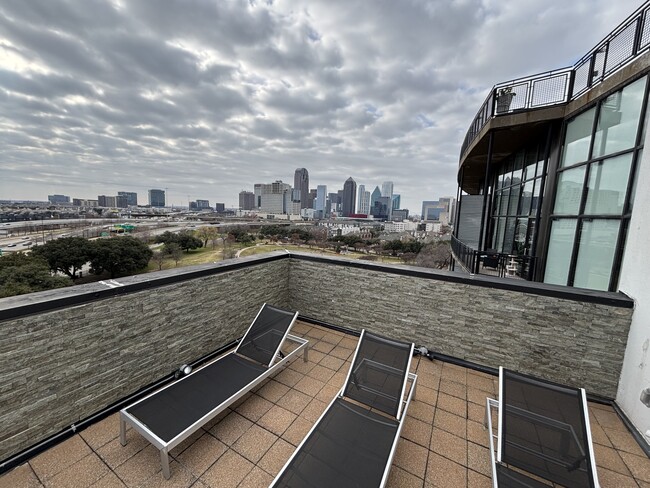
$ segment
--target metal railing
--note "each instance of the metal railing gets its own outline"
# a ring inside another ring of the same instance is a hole
[[[575,99],[613,74],[643,54],[650,48],[650,1],[647,1],[573,66],[497,84],[494,86],[471,123],[462,145],[460,154],[461,158],[465,152],[489,120],[499,115],[525,110],[564,104]]]
[[[537,258],[536,256],[519,255],[514,255],[489,251],[479,251],[474,249],[461,241],[454,236],[451,237],[451,247],[454,259],[462,265],[469,274],[479,274],[502,277],[513,277],[533,281],[535,278],[535,273]]]

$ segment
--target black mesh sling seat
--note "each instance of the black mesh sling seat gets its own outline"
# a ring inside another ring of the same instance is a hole
[[[383,487],[386,482],[394,454],[410,401],[414,394],[417,376],[408,372],[414,345],[388,339],[362,331],[345,385],[273,481],[271,487],[312,488]],[[410,379],[411,387],[407,394],[407,383]]]
[[[490,446],[493,486],[503,488],[529,488],[548,487],[549,483],[572,488],[599,488],[591,436],[585,390],[561,385],[500,368],[499,401],[487,398],[486,421],[490,437]],[[495,437],[492,427],[494,410],[498,413],[498,429]],[[495,440],[497,445],[495,454]]]
[[[122,445],[126,445],[126,425],[130,425],[159,449],[163,474],[167,480],[170,476],[168,452],[193,433],[301,352],[303,350],[306,362],[308,341],[288,334],[298,314],[264,304],[235,350],[129,406],[120,411],[120,440]],[[283,358],[279,352],[286,339],[299,345]]]

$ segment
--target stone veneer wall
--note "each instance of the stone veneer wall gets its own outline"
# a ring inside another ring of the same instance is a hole
[[[118,280],[125,285],[117,296],[6,320],[0,324],[0,460],[5,459],[172,373],[180,364],[193,361],[241,337],[264,302],[287,308],[289,300],[287,283],[289,259],[255,264],[255,259],[249,259],[251,266],[230,270],[227,263],[212,266],[218,274],[209,275],[129,293],[129,286],[148,280],[154,282],[157,278],[132,277]],[[26,296],[0,300],[0,316],[10,316],[11,307],[3,306],[9,301],[14,305],[28,304],[38,299],[39,293]],[[44,293],[51,297],[88,292],[88,288],[106,290],[102,284],[92,284]],[[179,272],[157,272],[158,279],[168,280]]]
[[[454,278],[457,282],[440,279],[450,274],[419,270],[421,277],[404,275],[383,271],[392,267],[371,264],[361,265],[315,261],[305,258],[291,260],[290,275],[290,308],[300,311],[301,315],[332,324],[357,330],[365,328],[390,337],[414,342],[436,352],[495,368],[503,366],[565,384],[584,387],[591,393],[610,398],[615,398],[633,309],[624,307],[556,297],[479,285],[478,280]],[[547,285],[520,282],[521,287],[553,289]],[[513,283],[512,279],[493,279],[491,283]],[[594,295],[575,289],[575,294]],[[554,287],[561,294],[566,288]]]

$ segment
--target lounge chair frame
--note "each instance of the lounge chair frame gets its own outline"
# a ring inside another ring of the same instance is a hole
[[[512,415],[523,416],[553,429],[560,433],[562,438],[562,444],[568,446],[570,438],[574,439],[583,456],[589,454],[590,464],[590,475],[592,484],[596,488],[600,487],[598,480],[589,419],[585,388],[579,388],[584,415],[583,419],[586,431],[588,453],[583,450],[578,441],[577,434],[571,425],[533,413],[517,407],[507,405],[503,409],[500,403],[504,397],[504,367],[499,367],[499,400],[487,398],[486,403],[486,414],[484,424],[488,431],[493,488],[498,488],[497,464],[503,464],[503,417],[506,410]],[[567,465],[556,458],[535,452],[535,454],[549,463],[561,465]],[[497,415],[497,433],[495,436],[493,428],[492,414],[496,409]],[[495,442],[497,446],[495,453]]]
[[[411,345],[408,364],[406,370],[408,372],[405,377],[401,390],[401,398],[396,419],[399,424],[392,445],[382,477],[379,488],[384,488],[388,480],[389,473],[401,434],[405,422],[404,422],[411,400],[415,397],[417,382],[417,374],[409,372],[413,356],[414,344]],[[338,399],[345,399],[344,392],[352,375],[354,374],[353,369],[365,332],[365,328],[361,333],[351,364],[349,371],[343,386],[331,401],[328,406],[305,436],[292,455],[288,460],[269,486],[269,488],[274,487],[277,482],[292,463],[293,459],[300,454],[302,448]],[[396,369],[389,366],[383,365],[374,361],[367,360],[380,368]],[[411,386],[408,396],[404,399],[404,394],[409,381],[411,382]]]
[[[308,340],[289,334],[290,331],[298,316],[298,312],[295,313],[291,322],[277,348],[266,370],[234,394],[215,407],[205,415],[197,420],[172,439],[168,441],[163,440],[137,418],[129,413],[128,409],[152,397],[184,380],[196,374],[200,374],[202,369],[219,361],[229,355],[236,354],[244,342],[244,339],[255,323],[266,305],[266,302],[260,310],[242,338],[235,350],[221,356],[216,360],[197,369],[188,375],[158,390],[131,404],[120,411],[120,442],[123,447],[127,444],[126,433],[128,424],[139,433],[160,451],[160,458],[163,476],[167,480],[171,476],[168,455],[170,451],[194,433],[202,426],[214,418],[260,383],[276,372],[284,365],[302,352],[304,362],[308,362]],[[286,340],[298,344],[298,347],[285,356],[279,359],[279,352]]]

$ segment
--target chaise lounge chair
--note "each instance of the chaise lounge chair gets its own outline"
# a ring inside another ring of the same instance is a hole
[[[560,385],[500,368],[499,401],[487,398],[486,423],[489,431],[493,486],[503,488],[544,488],[550,486],[539,479],[555,483],[561,486],[576,488],[599,488],[591,436],[585,390]],[[492,426],[492,412],[496,409],[498,413],[498,431],[495,437]],[[495,440],[497,448],[495,457]]]
[[[409,371],[414,345],[391,340],[362,331],[349,373],[344,386],[273,481],[271,487],[312,488],[381,487],[385,485],[409,404],[414,395],[417,377]],[[408,379],[412,381],[410,391],[406,393]]]
[[[279,369],[287,362],[304,350],[304,361],[307,361],[308,341],[288,334],[298,315],[264,304],[235,350],[181,379],[125,408],[120,411],[120,443],[126,446],[126,429],[127,423],[159,449],[163,474],[167,480],[170,476],[168,452],[254,387]],[[299,344],[297,348],[285,356],[279,351],[285,339]]]

